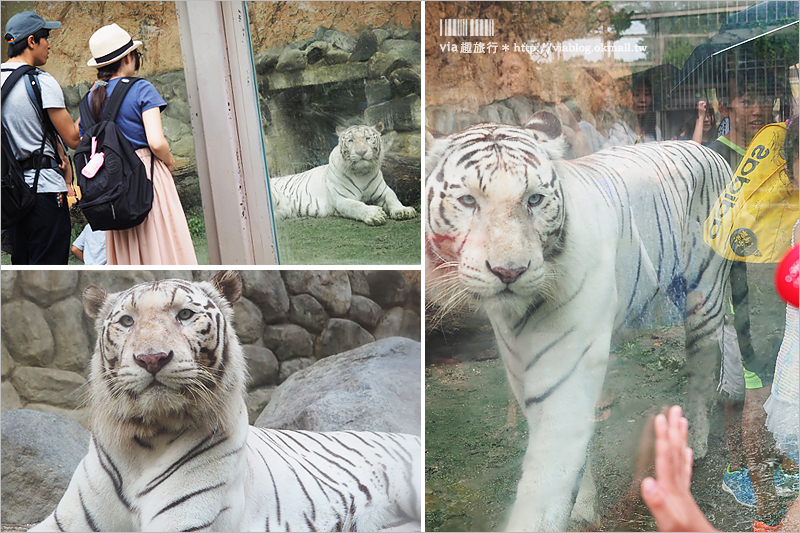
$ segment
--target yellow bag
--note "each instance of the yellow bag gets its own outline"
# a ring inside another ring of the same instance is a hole
[[[704,239],[717,253],[727,259],[755,263],[778,263],[790,247],[793,225],[798,219],[800,204],[797,191],[786,173],[783,149],[786,127],[784,123],[766,125],[756,134],[730,182],[713,207],[711,213],[705,222]]]

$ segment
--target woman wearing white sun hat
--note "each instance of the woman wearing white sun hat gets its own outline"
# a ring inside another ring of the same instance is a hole
[[[160,112],[167,104],[152,84],[145,79],[133,84],[123,100],[115,122],[119,130],[132,144],[148,172],[151,167],[151,157],[156,158],[152,177],[154,193],[152,208],[146,219],[138,226],[125,230],[106,231],[106,246],[109,265],[196,265],[197,262],[185,215],[170,172],[176,164],[163,133]],[[141,41],[134,41],[126,31],[116,24],[111,24],[96,31],[88,41],[92,57],[87,64],[98,69],[97,81],[91,91],[90,106],[94,120],[99,120],[109,97],[120,78],[134,76],[140,66],[140,53]],[[81,136],[85,132],[81,124]]]

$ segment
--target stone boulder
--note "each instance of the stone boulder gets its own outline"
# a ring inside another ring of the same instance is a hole
[[[377,271],[368,271],[366,275],[370,288],[371,298],[380,305],[384,309],[403,305],[408,298],[411,291],[411,287],[406,276],[400,271],[379,270]]]
[[[248,365],[250,378],[249,387],[256,388],[265,385],[269,385],[276,384],[278,379],[280,364],[278,360],[272,351],[266,348],[255,345],[247,345],[243,347],[243,352]]]
[[[420,330],[421,320],[419,315],[412,310],[396,307],[384,313],[377,325],[373,333],[375,339],[379,339],[397,336],[406,337],[417,341],[421,340]]]
[[[296,270],[283,272],[284,278],[288,292],[292,294],[309,294],[316,298],[333,317],[341,317],[345,315],[350,307],[352,292],[347,272],[330,270],[311,271]]]
[[[343,352],[374,342],[375,338],[367,331],[355,322],[345,319],[331,319],[326,327],[316,339],[314,350],[314,355],[319,359]]]
[[[389,338],[329,357],[293,374],[274,391],[269,404],[254,423],[260,427],[321,431],[358,430],[396,432],[421,435],[421,346],[418,342],[401,338]]]
[[[2,523],[7,524],[32,524],[43,520],[52,512],[63,495],[79,463],[87,453],[91,434],[76,422],[65,416],[22,409],[3,412],[1,421],[2,431]]]
[[[3,344],[8,347],[9,353],[16,363],[35,366],[46,366],[53,362],[55,355],[55,341],[45,318],[44,311],[31,301],[19,300],[3,304],[2,332]]]
[[[268,324],[275,323],[284,319],[289,310],[290,300],[279,271],[253,270],[244,270],[240,272],[243,282],[244,296],[256,304],[261,309],[263,320]]]
[[[72,294],[79,278],[79,274],[76,270],[69,271],[63,270],[59,271],[45,270],[31,270],[21,272],[20,276],[22,283],[23,292],[33,300],[45,307],[50,305]]]

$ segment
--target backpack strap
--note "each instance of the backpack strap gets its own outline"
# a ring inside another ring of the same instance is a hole
[[[42,132],[43,138],[42,143],[38,151],[31,155],[36,158],[34,182],[31,188],[35,194],[38,190],[38,182],[41,169],[41,162],[44,157],[44,149],[47,138],[49,119],[45,122],[45,117],[42,105],[41,90],[39,86],[36,67],[26,64],[14,69],[3,69],[6,71],[13,70],[2,86],[0,93],[0,104],[4,100],[18,80],[27,74],[29,78],[30,84],[25,86],[30,96],[33,92],[32,102],[42,123]],[[7,149],[11,149],[4,127],[3,129],[3,140]]]
[[[2,85],[2,89],[0,97],[0,102],[3,102],[8,94],[19,79],[32,70],[35,70],[35,67],[25,64],[21,66],[13,69],[6,68],[1,70],[4,72],[12,72]]]
[[[134,83],[143,78],[135,77],[123,77],[117,83],[111,95],[107,100],[104,113],[100,120],[103,121],[114,121],[124,98],[128,91]],[[98,122],[94,117],[91,110],[90,98],[92,94],[90,90],[79,102],[79,108],[82,127],[85,132]]]
[[[79,112],[82,128],[86,131],[93,126],[96,122],[93,117],[91,111],[89,100],[91,93],[92,92],[88,92],[79,102]]]
[[[133,77],[122,77],[117,83],[107,103],[105,112],[102,118],[103,121],[114,121],[124,99],[127,93],[134,84],[143,78]]]

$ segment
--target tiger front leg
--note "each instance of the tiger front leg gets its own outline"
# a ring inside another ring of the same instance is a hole
[[[529,424],[529,442],[523,462],[523,471],[519,484],[507,531],[566,531],[576,500],[576,493],[582,504],[579,513],[583,519],[594,523],[594,495],[592,489],[591,477],[586,478],[588,466],[588,446],[594,427],[590,421],[593,416],[596,396],[602,385],[605,372],[584,370],[579,366],[573,374],[544,400],[540,402],[523,401],[523,407]]]
[[[416,210],[412,207],[407,207],[402,204],[397,197],[395,192],[393,191],[384,183],[385,188],[380,199],[377,203],[382,206],[392,219],[397,220],[414,219],[417,215]]]
[[[368,225],[375,226],[386,224],[386,214],[382,208],[378,206],[368,205],[360,201],[346,198],[340,196],[332,199],[337,212],[344,217],[362,221]]]

